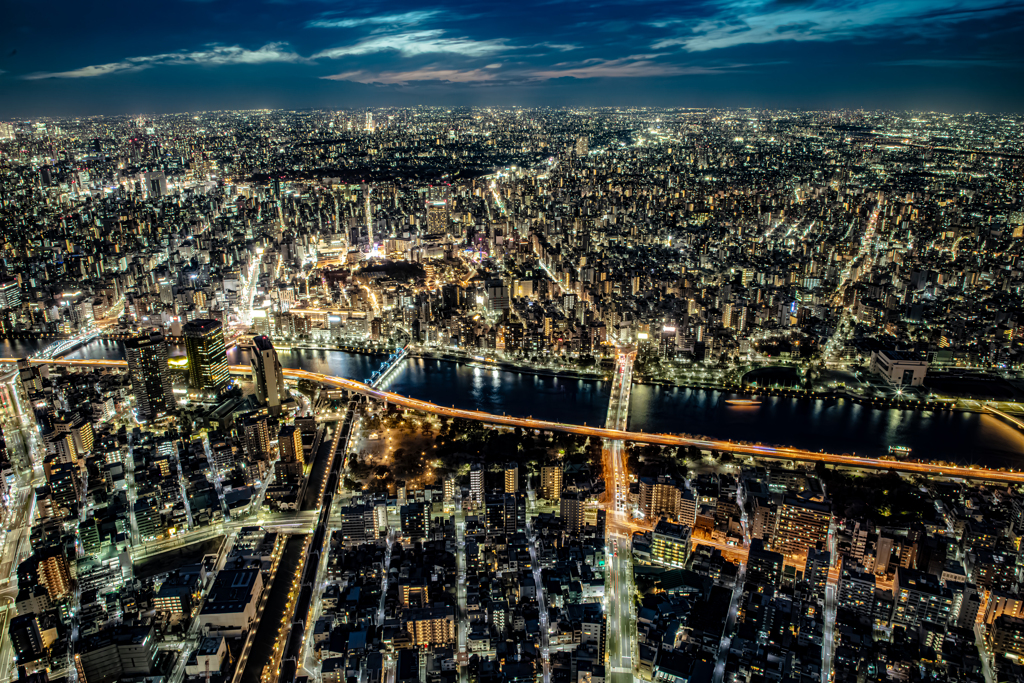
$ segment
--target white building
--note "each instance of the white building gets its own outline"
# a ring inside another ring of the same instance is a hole
[[[870,364],[870,371],[884,378],[893,386],[921,386],[928,370],[929,363],[916,354],[887,350],[883,351],[872,352]]]

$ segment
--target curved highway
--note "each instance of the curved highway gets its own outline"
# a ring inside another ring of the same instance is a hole
[[[521,418],[447,407],[387,391],[375,389],[360,381],[296,369],[284,368],[284,376],[293,379],[304,379],[351,391],[407,408],[438,415],[516,427],[563,432],[599,438],[669,446],[692,446],[746,455],[825,463],[833,465],[877,469],[891,469],[902,472],[950,477],[981,479],[1019,484],[1024,483],[1024,472],[994,470],[980,467],[965,467],[916,462],[904,462],[809,451],[788,447],[776,447],[673,435],[648,433],[568,424],[530,418]],[[31,362],[65,366],[126,367],[127,361],[105,360],[59,360],[31,359]],[[233,374],[251,375],[251,366],[229,366]],[[0,358],[0,362],[17,362],[18,359]]]

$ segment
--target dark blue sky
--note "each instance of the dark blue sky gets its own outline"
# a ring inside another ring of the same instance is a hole
[[[741,106],[811,108],[849,107],[1024,112],[1024,3],[947,0],[850,0],[840,3],[793,0],[648,1],[458,0],[442,3],[231,0],[91,3],[59,1],[47,3],[7,2],[0,27],[0,117],[194,111],[199,109],[341,107],[420,104]]]

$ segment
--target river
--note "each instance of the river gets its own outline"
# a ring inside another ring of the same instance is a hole
[[[755,442],[869,456],[885,455],[890,445],[910,446],[914,458],[996,466],[1024,467],[1024,433],[989,415],[957,412],[903,411],[870,408],[847,400],[826,401],[767,397],[756,407],[736,407],[723,402],[723,392],[637,384],[631,390],[629,427],[634,430],[696,434],[713,438]],[[444,405],[569,423],[599,425],[604,423],[611,382],[542,376],[443,360],[411,358],[388,382],[388,390]],[[279,354],[283,366],[365,380],[385,357],[337,351],[280,349]],[[67,356],[71,358],[124,358],[123,346],[119,342],[95,341]],[[27,341],[1,341],[0,357],[25,356],[46,344]],[[246,350],[231,349],[229,364],[247,364],[250,356]],[[171,346],[170,355],[184,355],[184,348]]]

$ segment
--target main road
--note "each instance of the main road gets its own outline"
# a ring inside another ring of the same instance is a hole
[[[606,478],[606,533],[609,552],[608,563],[608,575],[606,583],[607,672],[610,683],[630,683],[634,680],[633,669],[633,657],[635,648],[634,599],[632,555],[632,532],[626,512],[629,484],[622,439],[606,438],[603,442]],[[616,432],[626,432],[628,409],[635,350],[630,347],[621,347],[618,352],[605,430]]]
[[[1024,471],[1005,471],[973,466],[968,467],[930,463],[894,461],[843,454],[833,454],[780,446],[776,447],[763,445],[666,434],[660,434],[568,424],[543,420],[491,414],[486,412],[445,407],[426,401],[374,388],[360,381],[297,369],[286,368],[283,375],[290,379],[303,379],[350,391],[406,408],[432,414],[521,428],[563,432],[598,438],[667,446],[682,446],[723,451],[750,456],[816,462],[845,467],[894,470],[899,472],[956,478],[968,478],[1019,484],[1024,483]],[[74,367],[78,366],[93,367],[126,368],[127,361],[105,360],[30,359],[32,363]],[[230,366],[231,373],[239,375],[251,375],[251,366]],[[0,358],[0,363],[15,363],[18,359]]]

